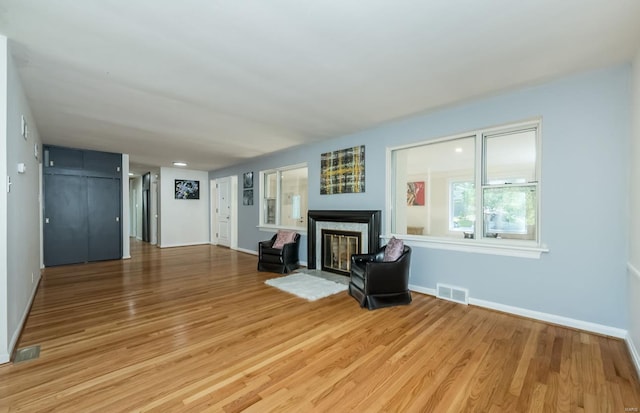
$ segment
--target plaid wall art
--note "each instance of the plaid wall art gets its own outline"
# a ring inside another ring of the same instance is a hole
[[[365,145],[354,147],[321,154],[320,191],[320,195],[344,193],[360,193],[365,192]]]

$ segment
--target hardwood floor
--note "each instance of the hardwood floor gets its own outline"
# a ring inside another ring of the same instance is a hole
[[[623,341],[551,325],[470,306],[459,305],[415,293],[412,305],[372,311],[362,310],[346,292],[311,303],[263,284],[276,274],[256,272],[256,257],[208,245],[160,250],[138,242],[132,242],[132,260],[47,268],[18,347],[41,344],[40,359],[0,367],[0,412],[270,412],[482,411],[487,412],[625,412],[640,408],[640,384]]]

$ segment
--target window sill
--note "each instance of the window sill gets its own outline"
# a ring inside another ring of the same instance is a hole
[[[415,247],[447,250],[476,253],[514,257],[536,259],[540,259],[543,252],[548,254],[549,250],[546,246],[538,246],[534,244],[523,245],[507,244],[499,241],[495,242],[491,240],[482,241],[472,240],[465,241],[461,240],[452,240],[437,238],[399,234],[391,234],[389,235],[383,235],[380,237],[387,240],[393,236],[403,239],[410,246]]]
[[[259,225],[257,227],[259,231],[270,232],[276,232],[279,230],[283,230],[294,231],[300,234],[305,236],[307,235],[307,231],[306,227],[303,228],[301,227],[284,226],[268,225],[270,226],[264,225]]]

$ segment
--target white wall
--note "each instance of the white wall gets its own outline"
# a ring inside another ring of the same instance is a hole
[[[630,206],[629,256],[628,274],[629,332],[628,342],[637,368],[640,376],[640,217],[638,213],[640,209],[640,49],[633,63],[632,88],[632,130],[631,151]]]
[[[162,213],[162,174],[161,169],[158,171],[157,184],[157,202],[156,204],[157,208],[156,215],[157,213],[156,224],[157,228],[156,229],[156,237],[157,245],[160,246],[162,245],[162,223],[161,219]],[[173,188],[171,188],[171,193],[173,193]]]
[[[6,251],[6,282],[0,288],[6,287],[6,311],[1,314],[6,316],[6,348],[0,347],[0,358],[4,361],[13,350],[25,321],[40,278],[40,222],[41,218],[40,199],[40,181],[39,164],[42,157],[42,145],[35,122],[28,104],[14,63],[10,53],[11,42],[7,52],[0,52],[7,57],[6,98],[1,98],[7,102],[6,115],[6,171],[12,182],[11,190],[7,197],[6,222],[6,239],[12,240],[1,250]],[[27,139],[22,136],[22,115],[27,120],[29,133]],[[20,162],[26,165],[26,173],[18,173],[17,166]],[[39,159],[36,158],[34,144],[38,147]]]
[[[7,268],[7,194],[4,187],[4,182],[0,186],[0,364],[9,361],[8,340],[8,321],[7,317],[8,311]],[[2,127],[2,125],[7,125],[7,57],[8,51],[7,38],[0,34],[0,171],[7,171],[7,165],[6,147],[7,139],[7,127]],[[4,180],[4,176],[0,176]]]
[[[161,168],[160,177],[160,199],[161,209],[159,217],[161,231],[160,247],[168,247],[209,243],[209,183],[208,172],[173,168]],[[175,179],[200,180],[200,200],[179,200],[174,198],[174,191]]]

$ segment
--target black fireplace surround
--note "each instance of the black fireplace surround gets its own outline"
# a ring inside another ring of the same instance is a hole
[[[362,223],[367,224],[368,230],[368,251],[373,252],[377,251],[379,247],[381,230],[381,210],[308,210],[308,217],[307,240],[307,268],[312,269],[316,269],[316,222],[333,222]]]

